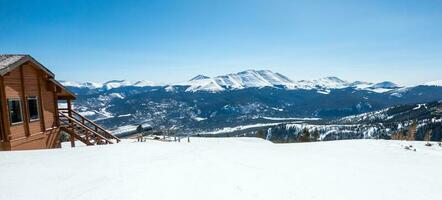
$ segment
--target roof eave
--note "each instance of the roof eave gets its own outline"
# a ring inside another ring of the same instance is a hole
[[[76,99],[76,95],[64,86],[59,82],[56,80],[52,78],[50,79],[48,79],[52,82],[58,87],[59,87],[69,95],[67,96],[61,96],[57,94],[58,99],[62,100],[66,100],[69,99],[74,100]]]
[[[5,68],[0,71],[0,76],[4,76],[5,75],[9,72],[20,66],[29,61],[33,63],[38,66],[38,67],[44,71],[52,78],[55,76],[50,70],[45,67],[40,63],[32,57],[29,55],[24,55],[22,58]]]

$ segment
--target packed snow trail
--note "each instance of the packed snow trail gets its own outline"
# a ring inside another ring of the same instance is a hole
[[[427,147],[421,142],[413,142],[416,152],[403,149],[405,142],[377,140],[359,140],[288,144],[275,144],[255,138],[192,138],[190,143],[167,143],[152,141],[141,143],[126,141],[115,145],[69,148],[65,149],[9,152],[0,152],[0,199],[76,199],[81,200],[120,199],[190,199],[194,200],[221,199],[279,199],[333,199],[346,200],[380,199],[391,200],[440,199],[442,192],[441,188],[442,182],[442,148],[438,146]]]

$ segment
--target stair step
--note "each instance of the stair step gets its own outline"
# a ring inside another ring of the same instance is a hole
[[[89,145],[100,144],[111,144],[113,143],[112,139],[115,139],[117,143],[121,140],[109,133],[104,129],[100,127],[96,124],[74,111],[69,112],[65,110],[62,111],[59,111],[59,119],[66,131],[67,132],[72,135],[79,140]]]

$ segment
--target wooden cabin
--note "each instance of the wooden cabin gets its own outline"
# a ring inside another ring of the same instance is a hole
[[[29,55],[0,55],[0,116],[1,120],[0,127],[0,150],[20,150],[54,148],[60,148],[60,137],[63,133],[69,136],[72,146],[75,146],[76,140],[84,143],[88,145],[103,144],[111,144],[120,140],[104,129],[81,115],[72,109],[72,101],[77,97],[71,92],[55,80],[55,75],[49,70]],[[60,101],[67,102],[67,108],[59,108],[58,106]]]

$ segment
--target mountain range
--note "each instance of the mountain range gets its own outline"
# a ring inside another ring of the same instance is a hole
[[[372,83],[363,81],[350,82],[334,77],[327,77],[315,80],[308,80],[294,81],[284,75],[267,70],[248,70],[242,72],[213,77],[199,75],[187,81],[174,84],[161,85],[146,81],[134,81],[114,80],[103,83],[63,81],[61,83],[77,94],[77,100],[74,105],[76,109],[109,129],[113,129],[124,126],[142,123],[149,123],[155,128],[163,128],[174,127],[184,132],[197,132],[214,130],[226,127],[248,124],[261,123],[271,123],[278,119],[285,121],[295,118],[318,118],[329,120],[378,110],[398,105],[430,102],[442,100],[442,81],[434,81],[414,86],[400,86],[391,82]]]
[[[322,90],[336,89],[340,88],[351,87],[376,91],[376,89],[387,89],[385,90],[400,88],[399,86],[391,82],[372,83],[359,81],[353,82],[348,82],[335,77],[327,77],[316,80],[306,80],[294,81],[283,75],[269,70],[249,70],[241,72],[214,77],[213,78],[203,75],[199,75],[185,82],[165,85],[156,84],[150,81],[144,81],[146,80],[132,82],[124,80],[114,80],[102,83],[90,82],[61,81],[63,85],[71,87],[93,89],[100,89],[107,90],[115,88],[132,86],[137,87],[164,86],[171,90],[175,87],[183,86],[188,87],[186,91],[191,92],[205,91],[208,92],[217,92],[229,90],[235,90],[249,88],[261,88],[266,87],[283,88],[289,90],[303,89],[308,90],[316,89],[321,91]],[[439,86],[442,86],[442,81],[435,81],[422,85],[427,85],[431,84]]]

